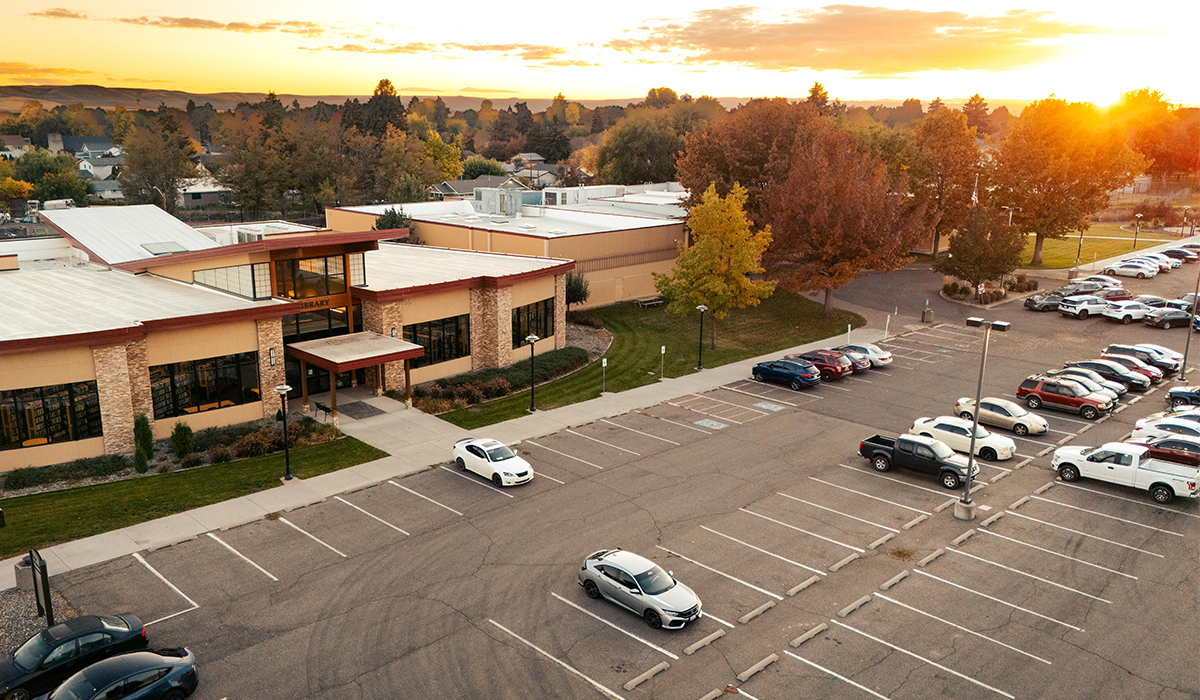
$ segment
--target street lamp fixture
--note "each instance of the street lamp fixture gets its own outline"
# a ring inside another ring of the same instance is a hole
[[[1188,221],[1187,217],[1190,207],[1186,205],[1182,206],[1183,214],[1183,222],[1180,228],[1180,238],[1184,237],[1187,226]]]
[[[531,381],[530,394],[531,392],[529,411],[531,413],[536,411],[534,400],[534,345],[540,338],[534,334],[530,334],[525,339],[530,348],[531,353],[530,358],[530,377]]]
[[[1006,333],[1010,326],[1008,322],[994,321],[989,321],[976,317],[966,319],[966,326],[971,327],[981,327],[985,328],[985,334],[976,394],[968,456],[967,471],[962,499],[956,503],[954,514],[956,518],[966,520],[975,519],[975,506],[970,497],[973,471],[975,466],[975,453],[976,437],[979,427],[979,418],[983,379],[985,372],[988,349],[990,341],[990,334],[993,329]]]
[[[1021,207],[1016,207],[1014,204],[1009,206],[1001,206],[1000,209],[1008,212],[1008,226],[1012,226],[1012,216],[1014,211],[1022,211]]]
[[[1138,236],[1140,232],[1140,224],[1144,216],[1140,213],[1135,215],[1136,220],[1135,227],[1135,236],[1133,246],[1133,250],[1137,250],[1137,242]]]
[[[289,481],[293,478],[290,471],[290,454],[287,421],[288,408],[287,403],[287,395],[292,389],[288,384],[281,384],[275,387],[274,391],[280,395],[282,404],[283,428],[285,452],[285,481]]]
[[[700,314],[700,333],[698,355],[698,361],[697,370],[702,370],[703,334],[704,314],[709,308],[705,305],[701,304],[696,307]]]

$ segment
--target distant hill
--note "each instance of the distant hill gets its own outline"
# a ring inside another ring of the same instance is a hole
[[[231,109],[243,102],[257,103],[266,98],[268,93],[237,92],[197,93],[161,89],[115,88],[92,85],[48,85],[44,86],[0,86],[0,112],[18,112],[27,100],[37,100],[46,108],[73,104],[110,109],[118,105],[128,110],[157,108],[161,104],[183,110],[191,99],[198,105],[210,104],[219,111]],[[543,112],[552,102],[552,98],[532,99],[441,95],[451,112],[478,108],[482,99],[491,99],[494,108],[503,109],[524,101],[533,112]],[[278,98],[287,106],[296,101],[304,108],[322,101],[329,104],[339,104],[356,97],[361,101],[369,99],[370,95],[308,95],[278,94]],[[642,101],[643,96],[600,100],[578,100],[585,108],[610,105],[624,106]],[[989,100],[989,108],[993,110],[1004,104],[1015,116],[1029,100]],[[866,107],[877,105],[896,107],[904,101],[899,99],[846,101],[848,105]],[[749,97],[717,97],[727,109],[754,99]],[[967,100],[963,98],[943,98],[948,107],[960,107]],[[402,93],[402,97],[406,103],[412,95]],[[437,95],[416,95],[422,99]],[[928,99],[922,105],[928,106]]]

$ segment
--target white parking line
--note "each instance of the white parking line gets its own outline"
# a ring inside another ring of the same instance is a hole
[[[850,376],[852,377],[846,377],[846,379],[863,383],[873,383],[872,381],[854,377]]]
[[[734,392],[773,402],[776,403],[794,407],[798,407],[798,404],[793,403],[776,398],[772,396],[766,396],[757,394],[727,385],[723,385],[721,388]]]
[[[810,479],[826,485],[863,496],[875,500],[883,502],[909,510],[915,512],[925,514],[930,512],[894,502],[859,491],[818,479],[814,477],[809,477]]]
[[[339,496],[335,496],[335,499],[349,506],[387,526],[407,536],[412,536],[408,532],[386,521],[347,501]]]
[[[388,483],[434,504],[460,516],[463,516],[463,513],[452,508],[433,499],[419,493],[411,489],[401,485],[392,480],[388,480]]]
[[[946,550],[979,561],[1040,581],[1061,589],[1073,592],[1085,597],[1109,604],[1112,602],[1110,601],[1087,593],[1014,568],[964,552],[958,549],[947,547]]]
[[[540,477],[553,481],[561,485],[565,485],[565,482],[564,482],[539,471],[535,474]]]
[[[159,572],[150,565],[140,554],[135,552],[131,555],[170,588],[189,603],[192,607],[163,617],[150,622],[145,623],[145,626],[155,624],[199,608],[199,605],[168,580]]]
[[[979,596],[1014,609],[1024,612],[1031,615],[1069,628],[1082,633],[1083,629],[1070,624],[994,597],[980,592],[971,588],[941,578],[918,569],[911,570],[916,573],[945,584]]]
[[[1032,499],[1057,505],[1066,508],[1080,511],[1137,526],[1157,531],[1157,532],[1180,537],[1185,536],[1181,533],[1154,527],[1115,516],[1071,505],[1049,499],[1036,495],[1031,495]]]
[[[456,476],[464,479],[474,484],[485,488],[510,498],[515,498],[510,494],[505,492],[489,484],[480,483],[475,477],[460,473],[445,466],[441,466],[440,468]]]
[[[577,461],[601,470],[605,468],[601,466],[574,456],[534,442],[531,440],[526,440],[525,444],[531,445]]]
[[[1114,569],[1089,562],[1029,543],[992,532],[989,530],[980,528],[976,531],[1044,552],[1050,554],[1064,558],[1131,579],[1136,580],[1138,577],[1127,574]]]
[[[668,443],[679,447],[680,443],[629,427],[615,423],[606,419],[601,419],[600,422],[648,437]]]
[[[279,517],[278,520],[283,523],[294,529],[344,558],[348,558],[347,555],[328,544],[282,517]]]
[[[503,626],[489,618],[489,622],[498,628],[571,673],[581,678],[598,690],[604,694],[616,700],[624,700],[623,698],[601,684],[585,675],[568,664],[551,655],[537,646]]]
[[[1099,540],[1110,544],[1151,555],[1161,558],[1165,558],[1164,555],[1121,543],[1077,530],[1034,518],[1010,510],[1006,510],[1007,514],[1015,516],[1054,528],[1070,532],[1081,536]]]
[[[777,492],[778,495],[824,510],[880,528],[896,533],[900,532],[899,530],[883,525],[876,523],[827,507],[801,499],[782,492]]]
[[[888,700],[887,696],[882,695],[877,692],[850,679],[840,675],[815,663],[801,657],[785,649],[784,653],[802,662],[868,693],[873,696],[882,700]]]
[[[1050,661],[980,633],[944,619],[889,597],[881,593],[874,593],[875,597],[879,598],[917,613],[951,626],[962,631],[992,642],[996,644],[1041,662],[1047,665],[1051,665]]]
[[[587,610],[573,602],[554,592],[550,592],[554,597],[572,607],[619,632],[665,655],[674,660],[678,660],[678,656],[632,633],[627,631]]]
[[[720,417],[724,420],[740,425],[744,423],[732,418],[708,411],[696,409],[682,403],[668,402],[668,404],[690,411],[698,413],[707,416],[716,416]],[[688,402],[692,401],[690,398]]]
[[[816,538],[860,553],[865,553],[864,549],[829,538],[817,534],[804,529],[746,509],[739,507],[739,510],[748,514],[758,517]]]
[[[702,611],[702,616],[706,618],[710,618],[715,621],[731,629],[735,629],[735,625],[734,625],[719,618],[706,611]]]
[[[839,463],[838,466],[844,468],[863,474],[891,481],[913,488],[922,490],[941,496],[950,493],[947,491],[940,491],[912,484],[900,479],[883,475],[876,472],[853,467]]]
[[[1045,442],[1031,439],[1014,435],[1013,439],[1035,444],[1045,447],[1057,447],[1057,443]],[[1060,432],[1063,434],[1069,434],[1073,435],[1075,433],[1069,433],[1061,431],[1053,431],[1056,432]]]
[[[711,533],[725,538],[759,552],[819,575],[827,575],[823,572],[818,570],[758,547],[723,533],[716,531],[702,525],[701,528]]]
[[[844,388],[845,387],[836,386],[829,382],[823,381],[819,384],[815,386],[822,387],[839,390],[850,393],[852,390]]]
[[[1067,483],[1056,483],[1057,486],[1063,486],[1091,493],[1137,504],[1145,507],[1149,507],[1163,512],[1176,514],[1189,517],[1200,518],[1199,514],[1188,513],[1178,510],[1167,508],[1155,503],[1150,503],[1140,500],[1120,496],[1089,488]]]
[[[876,637],[831,618],[832,623],[856,633],[923,662],[936,667],[986,689],[1013,700],[1013,696],[992,686],[983,683],[971,677],[956,671],[945,666]]]
[[[701,398],[728,405],[728,406],[764,416],[769,414],[767,412],[756,409],[731,402],[722,400],[711,396],[703,396],[695,394],[691,395]]]
[[[276,577],[225,542],[212,533],[210,531],[207,535],[244,561],[249,564],[274,581],[279,581]]]
[[[568,428],[564,431],[583,438],[636,456],[641,456],[641,454],[637,452],[588,436]]]
[[[673,551],[656,544],[657,548],[707,570],[722,576],[759,592],[767,595],[777,600],[782,601],[782,597],[776,594],[742,580],[731,575],[720,571]]]
[[[1064,435],[1075,435],[1077,432],[1069,431],[1063,431],[1050,428],[1049,427],[1048,432],[1061,434]],[[1056,445],[1057,443],[1052,444],[1050,443],[1045,443],[1048,445]]]
[[[647,413],[641,413],[644,415],[681,427],[700,432],[706,435],[711,435],[712,431],[707,431],[697,427],[658,416],[654,416]]]

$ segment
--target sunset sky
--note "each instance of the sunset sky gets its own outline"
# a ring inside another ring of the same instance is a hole
[[[421,3],[360,0],[212,0],[202,3],[120,0],[84,3],[71,0],[6,0],[1,11],[0,84],[92,84],[208,92],[237,91],[306,94],[368,94],[380,78],[389,78],[401,94],[547,98],[560,91],[571,99],[631,98],[662,85],[697,96],[803,96],[815,80],[842,100],[964,98],[977,92],[990,99],[1029,100],[1050,95],[1108,105],[1126,91],[1149,85],[1175,104],[1200,105],[1200,81],[1195,80],[1200,2],[1095,3],[1035,0],[1035,4],[986,3],[938,2],[891,2],[886,6],[780,3],[729,5],[668,0],[653,3],[618,0],[578,3],[473,2]]]

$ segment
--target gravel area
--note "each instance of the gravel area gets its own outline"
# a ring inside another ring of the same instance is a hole
[[[35,598],[33,592],[16,589],[0,590],[0,649],[7,653],[46,627],[46,619],[38,617]],[[56,623],[84,614],[52,589],[53,610]]]
[[[588,350],[589,358],[593,360],[603,355],[611,344],[613,338],[611,333],[605,329],[569,323],[566,330],[566,345]]]

